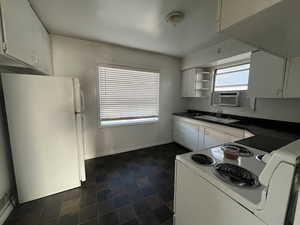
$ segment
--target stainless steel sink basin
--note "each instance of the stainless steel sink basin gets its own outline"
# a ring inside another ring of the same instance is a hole
[[[201,116],[196,116],[193,118],[207,120],[209,121],[222,123],[227,124],[238,122],[239,120],[232,119],[226,118],[221,118],[213,116],[208,115],[205,115]]]

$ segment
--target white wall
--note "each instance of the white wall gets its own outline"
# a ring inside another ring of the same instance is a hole
[[[2,109],[0,109],[0,198],[2,198],[4,194],[12,192],[11,191],[11,189],[13,185],[12,178],[12,173],[13,175],[11,164],[11,160],[10,158],[8,136],[6,127],[4,123],[2,112]],[[0,106],[1,108],[1,103]]]
[[[286,121],[295,122],[300,122],[300,99],[257,99],[256,109],[254,112],[250,107],[250,101],[244,93],[241,97],[241,107],[223,107],[223,113],[244,116],[262,118]],[[232,40],[227,40],[218,44],[205,49],[199,50],[192,53],[186,56],[183,60],[183,68],[187,68],[213,64],[217,61],[247,52],[254,50],[255,49],[238,41]],[[216,110],[213,106],[212,108],[210,99],[191,98],[193,99],[187,99],[187,109],[191,109],[198,110],[214,112]],[[221,49],[221,53],[218,53],[218,49]]]
[[[239,41],[229,39],[204,49],[199,49],[192,52],[184,57],[182,65],[182,69],[186,69],[196,67],[207,66],[216,61],[231,57],[242,54],[248,52],[252,51],[256,48],[254,48]]]
[[[103,43],[87,41],[54,35],[52,36],[54,75],[65,75],[78,77],[81,82],[82,88],[86,95],[87,141],[87,145],[86,158],[93,158],[99,156],[107,155],[159,144],[167,143],[172,141],[172,113],[183,111],[185,108],[184,100],[180,98],[181,92],[181,76],[180,72],[181,66],[181,59],[144,51]],[[97,114],[98,106],[96,98],[97,94],[96,86],[97,82],[97,66],[102,63],[107,63],[155,69],[161,70],[160,99],[160,120],[158,123],[143,125],[127,126],[104,128],[97,128]]]

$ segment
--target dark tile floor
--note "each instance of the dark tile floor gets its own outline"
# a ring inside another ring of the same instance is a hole
[[[174,170],[175,156],[189,151],[176,144],[168,144],[111,156],[103,157],[86,161],[87,181],[84,187],[68,191],[18,206],[12,213],[4,225],[111,225],[172,225],[173,209],[174,175]]]

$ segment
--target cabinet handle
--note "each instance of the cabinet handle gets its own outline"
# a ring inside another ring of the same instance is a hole
[[[221,23],[221,19],[222,5],[222,0],[218,0],[218,5],[217,14],[217,18],[216,19],[217,23]]]
[[[277,89],[277,96],[282,96],[283,90],[281,89]]]

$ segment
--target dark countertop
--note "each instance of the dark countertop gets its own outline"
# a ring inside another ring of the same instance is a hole
[[[195,115],[214,115],[213,113],[196,111],[190,111],[182,113],[174,113],[174,115],[207,122],[219,124],[226,126],[247,130],[255,135],[255,136],[248,138],[243,139],[236,142],[244,145],[262,150],[268,152],[276,150],[300,138],[300,123],[295,123],[279,121],[253,118],[237,116],[229,115],[221,115],[225,118],[230,118],[240,120],[238,122],[227,124],[222,123],[218,122],[214,122],[204,119],[194,118]]]

